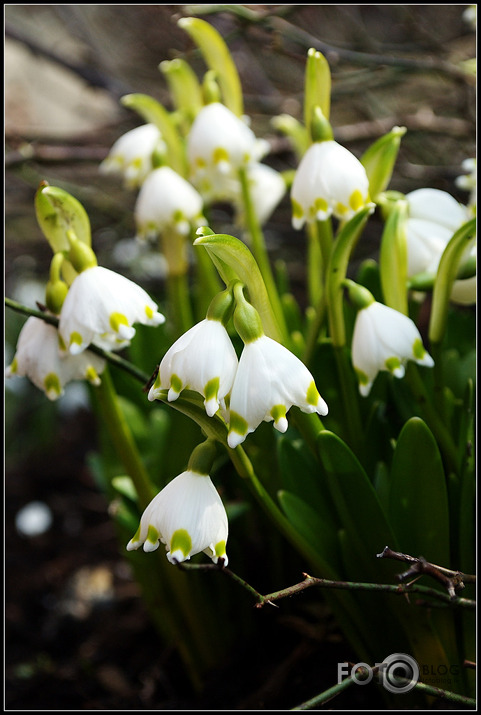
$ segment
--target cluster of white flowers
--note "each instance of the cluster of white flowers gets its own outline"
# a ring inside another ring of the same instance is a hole
[[[113,271],[99,266],[91,266],[80,272],[73,281],[60,309],[58,329],[39,318],[28,318],[18,337],[16,352],[12,362],[6,369],[6,377],[26,376],[53,401],[64,395],[64,386],[72,380],[86,379],[96,386],[100,381],[99,375],[104,371],[105,360],[87,348],[92,345],[108,350],[117,350],[127,346],[135,334],[134,322],[155,326],[164,323],[165,318],[158,310],[156,304],[144,290],[132,281]]]
[[[186,154],[189,174],[186,178],[169,166],[156,165],[153,156],[162,154],[163,141],[159,130],[152,124],[143,125],[127,132],[115,142],[100,168],[103,173],[116,173],[123,177],[124,183],[131,188],[140,188],[134,211],[138,238],[149,238],[173,229],[185,236],[190,230],[206,222],[202,214],[204,204],[220,201],[232,204],[236,211],[238,223],[243,223],[242,186],[239,177],[239,169],[246,169],[252,200],[260,224],[267,220],[286,192],[286,185],[282,175],[261,161],[270,149],[267,141],[257,138],[249,126],[246,118],[239,118],[221,102],[212,102],[201,109],[195,118],[186,139]]]
[[[327,414],[328,408],[318,391],[312,375],[304,364],[284,346],[258,330],[253,338],[246,341],[239,361],[226,328],[219,319],[207,317],[188,331],[175,342],[161,361],[157,377],[148,394],[149,401],[164,397],[167,390],[167,401],[176,400],[184,388],[194,390],[203,396],[207,414],[212,417],[219,411],[228,424],[228,444],[233,449],[245,440],[248,434],[254,431],[262,421],[273,422],[277,431],[286,432],[288,425],[286,414],[293,405],[308,413]]]

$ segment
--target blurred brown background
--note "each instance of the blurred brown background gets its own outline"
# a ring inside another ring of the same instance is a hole
[[[95,444],[88,410],[83,403],[57,408],[24,383],[14,401],[7,391],[6,415],[6,709],[244,709],[292,707],[313,694],[307,660],[312,655],[313,641],[301,634],[284,635],[282,647],[274,640],[258,647],[261,661],[243,662],[244,671],[216,673],[202,699],[187,691],[170,652],[156,653],[156,639],[119,551],[103,500],[92,481],[84,457]],[[5,5],[5,286],[6,294],[32,306],[42,298],[51,252],[36,222],[33,199],[41,179],[67,190],[83,203],[92,223],[93,245],[103,266],[124,266],[115,246],[134,235],[132,210],[136,197],[112,178],[99,175],[98,165],[121,133],[142,123],[139,117],[121,107],[119,97],[130,92],[147,92],[171,108],[167,85],[157,65],[164,59],[186,57],[201,78],[206,66],[176,19],[196,11],[196,5]],[[395,125],[407,126],[391,188],[406,192],[425,185],[446,190],[464,202],[468,197],[453,184],[465,158],[475,156],[476,124],[476,81],[463,64],[475,57],[476,34],[463,14],[468,5],[270,5],[200,6],[206,18],[223,34],[236,62],[245,95],[245,109],[257,134],[271,140],[270,162],[279,169],[295,168],[295,159],[286,141],[273,130],[270,118],[286,112],[301,120],[305,58],[310,46],[323,52],[331,65],[333,83],[331,120],[336,138],[358,156],[373,141]],[[265,229],[272,246],[287,256],[294,276],[303,274],[300,236],[291,230],[287,196]],[[53,516],[53,528],[41,535],[30,539],[19,533],[14,522],[19,509],[34,499],[47,503]],[[7,361],[23,319],[6,311]],[[337,663],[335,638],[326,657]],[[347,701],[339,698],[331,706],[342,708]],[[96,611],[97,603],[108,603],[107,610]],[[319,691],[333,683],[319,681]],[[354,699],[368,692],[358,688]]]

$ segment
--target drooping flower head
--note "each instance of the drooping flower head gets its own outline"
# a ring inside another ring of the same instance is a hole
[[[61,357],[59,350],[59,337],[57,329],[40,318],[29,317],[20,331],[15,354],[13,361],[6,369],[6,377],[25,376],[51,400],[56,400],[64,394],[64,386],[72,380],[86,380],[95,385],[101,384],[99,375],[103,372],[105,365],[105,360],[91,351],[86,351],[78,355],[68,355]]]
[[[361,208],[369,202],[369,182],[365,169],[357,158],[348,150],[332,139],[313,143],[305,153],[296,172],[291,190],[292,222],[294,229],[301,229],[305,222],[324,221],[331,215],[342,220],[348,220]]]
[[[405,363],[410,360],[427,367],[433,367],[434,361],[424,347],[421,336],[415,324],[408,316],[377,301],[371,296],[372,300],[368,302],[358,311],[355,322],[351,348],[353,366],[358,378],[360,394],[364,396],[369,394],[377,374],[381,371],[389,371],[394,377],[401,378],[405,375]],[[368,292],[363,288],[364,293]]]
[[[145,124],[127,132],[116,140],[107,156],[100,165],[100,172],[107,174],[117,174],[123,177],[124,182],[127,188],[136,188],[142,185],[147,176],[153,171],[155,164],[154,155],[166,153],[166,146],[158,128],[152,124]]]
[[[192,226],[196,227],[205,223],[205,219],[202,214],[203,206],[203,201],[200,195],[192,185],[170,167],[164,166],[152,171],[142,185],[136,203],[134,212],[137,229],[137,235],[142,238],[154,237],[167,231],[173,230],[182,235],[187,235]]]
[[[204,106],[197,115],[193,123],[187,139],[187,154],[193,183],[208,200],[219,197],[222,183],[236,177],[239,169],[259,160],[267,153],[268,145],[265,141],[257,139],[254,133],[246,123],[220,102],[213,102]]]
[[[158,306],[142,288],[132,281],[109,269],[98,266],[91,266],[78,274],[71,285],[62,307],[59,323],[59,331],[65,350],[76,356],[92,343],[111,350],[118,349],[126,345],[135,335],[134,323],[156,326],[165,322],[165,318],[158,310]]]
[[[127,550],[134,550],[143,544],[144,551],[148,552],[156,550],[161,542],[165,545],[168,560],[173,564],[187,560],[196,554],[203,552],[211,558],[213,562],[226,566],[228,562],[226,547],[228,535],[228,524],[227,515],[221,499],[206,469],[205,462],[205,452],[212,452],[212,446],[208,440],[195,449],[189,461],[188,469],[169,482],[149,504],[142,515],[138,531],[127,545]],[[206,461],[212,463],[211,458]]]
[[[245,299],[242,292],[242,287],[239,283],[235,288],[237,305],[234,315],[235,326],[245,344],[240,359],[231,394],[228,439],[229,447],[234,448],[243,442],[249,433],[253,432],[262,421],[273,422],[276,429],[282,433],[288,429],[287,413],[294,404],[304,412],[326,415],[328,411],[327,405],[318,392],[313,376],[304,364],[291,352],[281,344],[264,334],[258,313]]]
[[[203,395],[205,407],[208,416],[213,416],[221,406],[225,410],[225,398],[231,390],[238,364],[237,355],[224,325],[227,321],[231,310],[232,296],[231,291],[224,291],[214,298],[207,313],[207,317],[183,334],[170,348],[161,361],[157,377],[148,394],[150,402],[160,396],[161,391],[168,390],[168,401],[175,401],[183,389],[191,389]]]
[[[423,188],[409,193],[405,197],[408,204],[408,217],[406,223],[406,232],[408,263],[408,277],[425,272],[436,273],[441,256],[449,241],[459,227],[469,219],[466,207],[460,204],[449,193],[437,189]]]

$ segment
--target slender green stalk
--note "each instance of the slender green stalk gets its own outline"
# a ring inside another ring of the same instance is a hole
[[[168,305],[172,311],[171,318],[171,323],[174,327],[176,337],[181,335],[191,328],[194,322],[189,296],[189,291],[188,276],[185,274],[170,274],[167,278],[167,285]]]
[[[308,366],[311,364],[325,318],[327,305],[325,291],[321,295],[316,308],[314,318],[309,324],[303,358],[304,363]]]
[[[258,265],[267,290],[268,295],[284,339],[285,343],[289,346],[289,335],[281,302],[270,264],[269,257],[266,248],[263,233],[256,214],[252,200],[247,172],[245,168],[239,169],[239,176],[241,184],[247,228],[250,236],[252,251]]]
[[[320,705],[322,705],[338,695],[357,681],[352,677],[348,678],[346,678],[336,685],[330,688],[311,699],[291,709],[292,710],[309,710],[315,708]]]
[[[307,232],[307,281],[309,301],[311,305],[317,305],[323,294],[323,286],[322,275],[324,266],[321,248],[318,238],[317,224],[310,221],[307,225],[306,234]]]
[[[156,491],[147,473],[128,425],[122,412],[111,376],[107,365],[102,374],[101,384],[96,388],[96,393],[100,410],[115,447],[122,461],[127,473],[131,478],[136,490],[141,509],[145,509],[155,495]]]

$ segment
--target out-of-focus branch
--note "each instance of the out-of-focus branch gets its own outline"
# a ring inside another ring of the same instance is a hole
[[[22,44],[34,54],[44,58],[53,62],[72,72],[82,79],[90,86],[105,89],[118,101],[122,96],[131,92],[131,89],[119,81],[106,75],[95,67],[91,67],[84,64],[74,63],[44,47],[33,39],[20,32],[11,25],[5,24],[5,38],[13,40]]]

